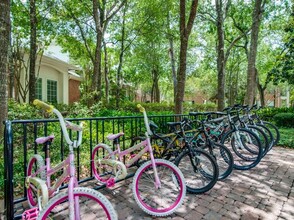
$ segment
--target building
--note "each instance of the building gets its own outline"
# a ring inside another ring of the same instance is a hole
[[[75,71],[80,69],[78,67],[70,64],[56,57],[47,54],[37,58],[36,67],[37,80],[36,87],[36,98],[46,102],[57,103],[70,104],[80,99],[80,92],[79,87],[82,80],[81,76],[76,73]],[[23,66],[19,72],[19,79],[17,80],[15,76],[14,88],[13,97],[20,97],[19,93],[23,93],[26,94],[17,99],[21,102],[28,102],[29,97],[28,92],[20,91],[20,87],[25,88],[28,86],[28,69]],[[25,62],[23,63],[27,63],[28,55],[25,53],[24,58]]]

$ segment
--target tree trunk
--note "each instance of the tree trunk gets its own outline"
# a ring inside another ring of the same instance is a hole
[[[233,71],[231,70],[227,72],[229,73],[228,76],[228,82],[229,86],[228,93],[228,102],[229,106],[232,106],[233,105],[235,101],[234,100],[234,94],[233,79],[232,73]]]
[[[121,47],[119,59],[119,63],[117,71],[116,82],[117,82],[116,97],[116,106],[118,109],[120,105],[120,101],[121,85],[121,81],[122,75],[121,77],[121,72],[123,61],[124,52],[125,48],[125,17],[127,6],[125,6],[123,12],[123,18],[121,34]]]
[[[171,36],[169,39],[170,48],[169,51],[171,63],[172,75],[173,83],[174,99],[174,103],[175,101],[177,84],[177,80],[176,63],[174,54],[174,50],[173,39]]]
[[[0,9],[1,7],[0,14],[0,106],[1,110],[0,115],[0,139],[4,138],[3,137],[3,123],[7,118],[7,111],[8,107],[7,100],[7,90],[8,68],[8,54],[10,42],[11,25],[10,20],[10,0],[0,0]]]
[[[95,102],[100,101],[101,97],[101,52],[103,39],[103,31],[102,33],[103,28],[102,23],[104,20],[104,10],[102,10],[99,6],[99,1],[95,0],[93,0],[93,14],[95,23],[96,31],[96,44],[93,67],[94,65],[93,72],[93,79],[91,88],[94,93],[94,96],[92,101]]]
[[[225,105],[225,59],[224,36],[224,32],[223,28],[224,24],[223,6],[221,0],[216,0],[217,21],[217,65],[218,85],[217,93],[218,105],[218,110],[221,111],[224,109]]]
[[[191,6],[190,13],[188,21],[186,26],[186,1],[184,0],[180,0],[180,49],[179,66],[177,76],[177,83],[175,101],[175,113],[178,114],[182,114],[183,112],[183,103],[185,91],[186,71],[186,61],[187,55],[188,41],[193,25],[196,15],[198,3],[198,0],[193,0]]]
[[[155,66],[152,70],[152,80],[153,84],[152,82],[151,97],[151,102],[155,102],[159,103],[160,101],[160,95],[159,82],[158,84],[159,78],[159,74],[157,66],[156,68]]]
[[[93,15],[95,24],[96,34],[96,44],[94,60],[93,79],[91,88],[94,93],[94,96],[92,101],[97,102],[95,101],[100,101],[102,96],[102,71],[101,73],[102,57],[101,55],[102,51],[102,43],[104,38],[104,34],[108,23],[115,14],[119,11],[121,7],[125,4],[126,0],[123,1],[118,4],[118,1],[115,1],[112,6],[111,6],[109,11],[106,11],[106,7],[107,1],[105,0],[102,1],[92,0],[93,8]]]
[[[36,8],[36,4],[35,0],[30,0],[30,31],[31,29],[30,38],[30,54],[29,58],[30,62],[29,69],[29,102],[31,103],[34,101],[36,93],[36,66],[37,46],[36,42],[37,38],[37,21]]]
[[[265,105],[265,94],[264,94],[267,84],[266,82],[265,85],[266,86],[263,86],[261,85],[259,80],[258,73],[257,69],[256,68],[257,82],[257,88],[259,92],[261,105],[263,108]]]
[[[254,10],[252,16],[252,29],[251,34],[250,49],[248,58],[247,75],[247,87],[245,99],[245,103],[249,105],[253,105],[256,92],[256,74],[255,67],[257,52],[258,41],[259,27],[261,22],[262,10],[262,0],[256,0],[255,3]]]
[[[265,96],[264,92],[265,90],[260,83],[257,83],[257,87],[259,92],[260,98],[260,103],[261,101],[260,105],[263,107],[265,107]]]
[[[170,27],[170,14],[168,11],[167,18],[167,25],[168,37],[170,49],[169,47],[169,53],[171,65],[172,74],[173,84],[174,98],[174,102],[176,102],[176,98],[175,100],[176,95],[177,81],[176,63],[174,52],[174,43],[173,36],[169,33],[171,32]]]
[[[105,84],[105,98],[107,105],[109,102],[109,79],[108,74],[109,76],[108,60],[108,56],[106,44],[104,39],[103,41],[104,53],[104,68]]]

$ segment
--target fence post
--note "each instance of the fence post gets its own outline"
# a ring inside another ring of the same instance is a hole
[[[11,121],[5,121],[4,140],[4,192],[4,207],[5,211],[6,219],[14,219],[14,200],[13,189],[14,185],[13,184],[13,137],[12,130]]]

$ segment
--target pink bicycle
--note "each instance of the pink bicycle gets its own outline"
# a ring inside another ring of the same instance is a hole
[[[174,212],[182,203],[186,193],[186,187],[184,178],[182,172],[172,163],[163,159],[154,159],[152,148],[149,136],[151,133],[147,116],[145,109],[140,104],[138,107],[144,116],[144,121],[147,131],[145,135],[146,139],[124,151],[121,151],[119,143],[119,139],[124,133],[122,132],[115,134],[108,135],[108,139],[114,142],[116,150],[112,151],[108,145],[101,143],[96,146],[95,147],[92,152],[92,169],[96,179],[109,187],[113,186],[117,180],[124,179],[127,174],[127,169],[148,152],[150,159],[139,167],[134,176],[132,190],[136,202],[142,210],[151,215],[158,216],[166,216]],[[127,163],[123,164],[123,157],[130,154],[130,159]],[[140,152],[132,155],[131,153],[140,150]]]
[[[28,164],[26,182],[28,203],[33,208],[23,215],[23,219],[68,219],[75,220],[92,218],[97,219],[106,219],[115,220],[117,219],[117,215],[113,207],[106,197],[94,189],[90,189],[85,187],[78,187],[78,182],[75,175],[74,151],[73,149],[78,147],[81,143],[82,139],[82,125],[77,125],[65,120],[59,111],[53,107],[39,100],[35,100],[33,104],[40,107],[50,113],[52,112],[56,114],[60,123],[64,137],[69,147],[69,153],[67,158],[56,166],[51,167],[50,158],[50,143],[55,139],[53,135],[46,137],[39,138],[35,141],[40,144],[44,144],[46,159],[45,157],[46,165],[41,155],[36,154],[31,158]],[[67,129],[70,129],[78,133],[77,140],[72,141],[69,136]],[[57,179],[54,184],[51,184],[51,176],[62,170],[64,171]],[[59,192],[59,188],[64,182],[68,182],[68,189],[63,192]],[[29,217],[32,212],[37,217],[31,218]]]

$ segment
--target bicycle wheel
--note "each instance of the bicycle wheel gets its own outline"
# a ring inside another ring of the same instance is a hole
[[[137,170],[133,179],[133,184],[132,188],[134,197],[136,202],[142,210],[151,215],[158,216],[166,216],[173,213],[182,203],[185,196],[186,190],[185,181],[182,172],[172,163],[166,160],[160,159],[155,159],[155,163],[158,175],[160,179],[160,187],[157,189],[154,176],[154,171],[151,160],[146,162]]]
[[[262,150],[262,157],[264,157],[268,151],[270,146],[269,143],[268,139],[264,131],[260,128],[256,126],[252,125],[248,125],[247,128],[255,134],[256,134],[261,144]],[[249,148],[248,150],[250,150]]]
[[[193,153],[188,151],[184,151],[176,158],[175,163],[179,168],[182,172],[186,181],[186,186],[188,192],[196,194],[200,194],[208,191],[214,186],[218,179],[219,172],[218,167],[216,162],[210,154],[203,150],[199,149],[193,149]]]
[[[259,127],[264,132],[268,139],[268,145],[269,145],[266,154],[271,148],[272,150],[272,148],[274,144],[274,138],[272,133],[269,128],[268,129],[265,125],[259,124],[255,124],[255,126]]]
[[[91,165],[92,171],[94,175],[97,180],[103,183],[106,183],[110,178],[115,176],[113,169],[113,166],[106,164],[102,164],[101,161],[103,159],[108,159],[115,160],[115,159],[114,155],[108,156],[113,152],[110,148],[110,147],[104,144],[99,144],[93,149],[91,157]]]
[[[42,167],[44,166],[44,162],[43,157],[37,154],[35,155],[34,155],[30,158],[27,169],[27,177],[29,177],[33,174],[35,174],[34,177],[35,177],[41,180],[46,180],[46,170],[43,170],[36,174],[35,173]],[[28,203],[31,208],[36,207],[38,204],[38,193],[40,197],[43,192],[38,190],[40,190],[37,182],[35,181],[26,181],[26,185],[27,197]]]
[[[240,170],[247,170],[252,168],[256,166],[260,161],[261,160],[263,151],[262,150],[261,144],[257,136],[251,131],[247,129],[241,128],[237,129],[239,130],[231,130],[224,134],[222,138],[221,143],[227,147],[231,152],[233,156],[234,160],[234,168]]]
[[[276,146],[278,143],[280,139],[280,133],[278,129],[275,125],[271,123],[266,121],[262,121],[262,125],[263,124],[268,128],[269,128],[272,133],[272,134],[274,138],[274,142],[273,146]],[[270,150],[273,148],[268,149]]]
[[[218,181],[224,179],[230,175],[233,169],[234,162],[232,154],[228,148],[221,144],[217,143],[213,143],[211,147],[211,151],[213,152],[207,152],[210,153],[217,163],[219,171]],[[204,148],[205,150],[210,151],[210,149],[208,145],[207,144]]]
[[[68,192],[63,192],[58,194],[51,199],[50,199],[48,203],[40,213],[37,219],[39,220],[54,219],[73,219],[77,220],[84,219],[102,220],[106,219],[111,220],[117,220],[117,214],[114,209],[112,205],[106,197],[102,194],[95,190],[83,187],[74,188],[73,193],[75,203],[75,212],[69,212]]]

